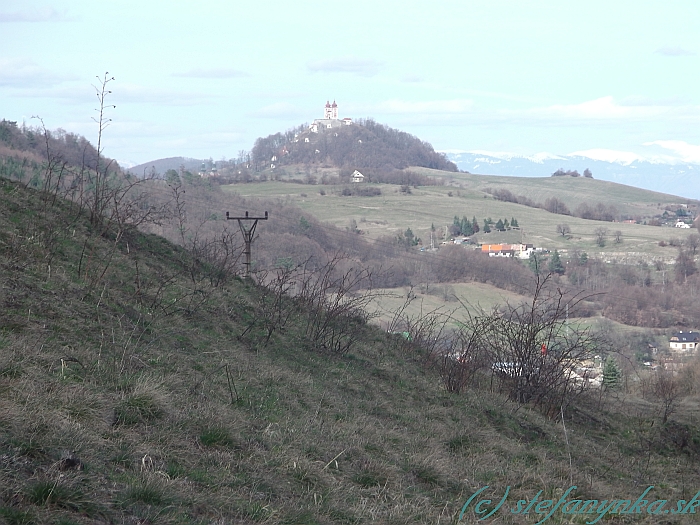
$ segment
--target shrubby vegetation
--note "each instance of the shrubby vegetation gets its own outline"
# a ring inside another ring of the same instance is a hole
[[[577,170],[565,170],[561,168],[552,174],[552,177],[567,176],[576,178],[581,176]],[[584,171],[583,176],[586,178],[593,178],[592,172],[587,168]]]
[[[612,205],[607,205],[600,203],[593,205],[583,202],[578,205],[572,212],[566,204],[556,197],[547,198],[543,203],[538,203],[525,196],[516,196],[510,190],[504,189],[490,190],[490,192],[496,200],[515,203],[535,208],[541,208],[551,213],[574,216],[585,219],[604,221],[611,222],[618,219],[618,210]]]

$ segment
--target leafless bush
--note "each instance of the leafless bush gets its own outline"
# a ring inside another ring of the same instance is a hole
[[[487,343],[484,336],[490,332],[491,318],[485,314],[480,316],[470,316],[464,321],[459,323],[457,328],[452,332],[452,337],[447,340],[449,344],[442,352],[439,358],[440,374],[447,392],[460,393],[471,385],[477,373],[488,367],[490,363],[489,359]]]
[[[275,309],[282,295],[292,294],[296,305],[296,311],[302,317],[303,337],[314,348],[333,353],[346,353],[359,338],[358,328],[366,323],[374,315],[368,312],[367,307],[372,300],[381,294],[373,290],[373,276],[371,271],[361,266],[342,254],[337,254],[322,265],[313,265],[308,261],[289,272],[282,272],[277,279],[277,289],[271,305],[273,319]]]
[[[303,265],[294,266],[284,264],[271,271],[260,271],[255,274],[254,279],[260,285],[256,315],[251,319],[241,337],[245,336],[249,332],[257,325],[261,326],[264,336],[264,341],[267,345],[275,332],[284,332],[289,321],[295,312],[291,297],[297,284],[296,280]]]
[[[499,311],[492,313],[484,337],[492,362],[492,374],[500,390],[504,391],[513,400],[520,403],[532,403],[545,409],[548,413],[570,403],[574,396],[584,390],[587,384],[576,373],[576,369],[595,352],[600,351],[605,343],[599,336],[586,329],[570,326],[567,321],[567,312],[587,298],[577,295],[568,295],[551,283],[551,275],[537,278],[532,300],[528,303],[513,305],[508,304]]]
[[[418,312],[414,314],[407,313],[411,304],[418,300],[411,287],[408,292],[404,304],[394,312],[393,318],[389,325],[388,332],[403,335],[402,343],[406,350],[412,350],[416,352],[416,356],[426,365],[431,365],[445,353],[450,353],[450,349],[454,346],[454,337],[449,325],[453,321],[452,312],[447,312],[444,308],[440,307],[430,310],[424,310],[422,300]]]
[[[652,391],[654,395],[659,401],[661,405],[661,409],[662,423],[665,424],[670,416],[674,413],[680,400],[684,394],[681,381],[673,376],[672,372],[664,370],[658,370],[652,381]]]

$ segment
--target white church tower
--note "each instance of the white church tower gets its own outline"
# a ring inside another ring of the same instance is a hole
[[[324,109],[324,119],[327,120],[333,119],[336,120],[338,119],[338,107],[334,99],[334,101],[331,105],[328,100]]]

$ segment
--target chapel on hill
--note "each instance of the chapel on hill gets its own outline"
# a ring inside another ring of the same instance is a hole
[[[313,123],[310,126],[310,131],[314,133],[318,133],[319,129],[324,130],[336,128],[345,125],[352,125],[352,119],[347,117],[342,119],[338,119],[338,106],[335,100],[332,105],[328,100],[324,108],[324,117],[321,119],[314,119]]]

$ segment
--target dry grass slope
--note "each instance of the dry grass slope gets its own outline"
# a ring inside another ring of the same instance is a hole
[[[623,399],[589,398],[566,414],[566,427],[526,407],[516,407],[488,390],[488,381],[460,396],[445,392],[434,369],[426,366],[419,350],[366,324],[356,327],[361,340],[347,354],[333,355],[308,345],[297,319],[263,345],[263,333],[245,330],[259,312],[260,288],[238,279],[219,287],[194,286],[181,269],[188,254],[158,237],[131,232],[120,241],[90,236],[90,222],[64,201],[47,207],[39,193],[0,179],[0,520],[12,525],[36,523],[205,524],[455,523],[466,499],[485,484],[500,494],[510,485],[512,502],[538,493],[554,498],[574,483],[581,498],[635,498],[648,484],[657,486],[649,496],[689,500],[700,487],[698,420],[675,420],[663,427],[649,407],[631,410]],[[501,512],[498,517],[502,523],[525,523],[522,516]],[[694,523],[695,517],[688,514],[668,523]],[[660,523],[658,517],[644,515],[637,522]],[[556,513],[550,523],[570,522]]]

